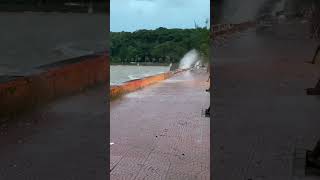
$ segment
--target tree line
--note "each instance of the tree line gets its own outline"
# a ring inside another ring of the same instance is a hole
[[[111,41],[110,45],[111,63],[121,63],[125,64],[133,62],[160,63],[177,63],[182,58],[184,54],[193,49],[197,50],[204,60],[208,60],[209,42],[209,30],[205,27],[198,27],[196,24],[194,29],[169,29],[161,27],[154,30],[138,30],[134,32],[111,32]]]

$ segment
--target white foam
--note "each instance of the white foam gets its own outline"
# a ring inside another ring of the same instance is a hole
[[[192,49],[192,50],[185,54],[183,58],[180,61],[179,68],[182,69],[186,69],[190,68],[193,64],[199,60],[199,53],[194,49]]]

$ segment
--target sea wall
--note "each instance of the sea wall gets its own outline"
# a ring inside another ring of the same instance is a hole
[[[139,79],[128,81],[120,85],[111,86],[110,91],[110,95],[111,99],[113,99],[127,93],[135,91],[150,85],[160,82],[169,78],[173,76],[178,73],[185,71],[186,70],[177,69],[179,70],[171,71],[151,76],[146,77]]]
[[[256,26],[256,22],[250,21],[246,21],[248,22],[245,22],[237,24],[219,24],[212,26],[211,30],[212,32],[213,37],[219,36],[221,35],[230,34],[247,30],[248,29]]]
[[[107,84],[109,77],[109,63],[107,53],[100,53],[102,54],[97,54],[80,57],[57,62],[38,67],[28,75],[15,77],[11,76],[0,76],[0,116],[5,115],[15,114],[22,111],[44,103],[57,98],[79,92],[87,88],[100,84]]]

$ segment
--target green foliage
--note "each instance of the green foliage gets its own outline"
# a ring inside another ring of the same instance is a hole
[[[161,27],[157,29],[153,30],[140,30],[133,32],[111,32],[111,41],[110,45],[111,61],[119,63],[117,62],[127,63],[132,61],[137,62],[151,62],[162,63],[179,62],[183,55],[193,48],[199,51],[203,59],[207,59],[209,46],[209,31],[206,27],[202,28],[197,26],[195,29],[168,29]]]

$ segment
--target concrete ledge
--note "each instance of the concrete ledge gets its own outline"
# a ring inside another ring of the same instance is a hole
[[[79,92],[86,88],[99,84],[107,83],[109,72],[108,58],[107,54],[100,54],[98,55],[93,55],[76,58],[42,66],[37,68],[37,71],[26,76],[8,77],[2,78],[2,82],[0,84],[0,116],[14,114],[19,112],[60,97],[66,95]]]
[[[110,93],[110,97],[113,99],[127,93],[132,92],[145,87],[156,83],[162,81],[171,77],[175,74],[185,71],[187,70],[184,70],[179,69],[177,70],[159,74],[157,75],[147,77],[126,82],[120,85],[112,86],[111,85]]]

